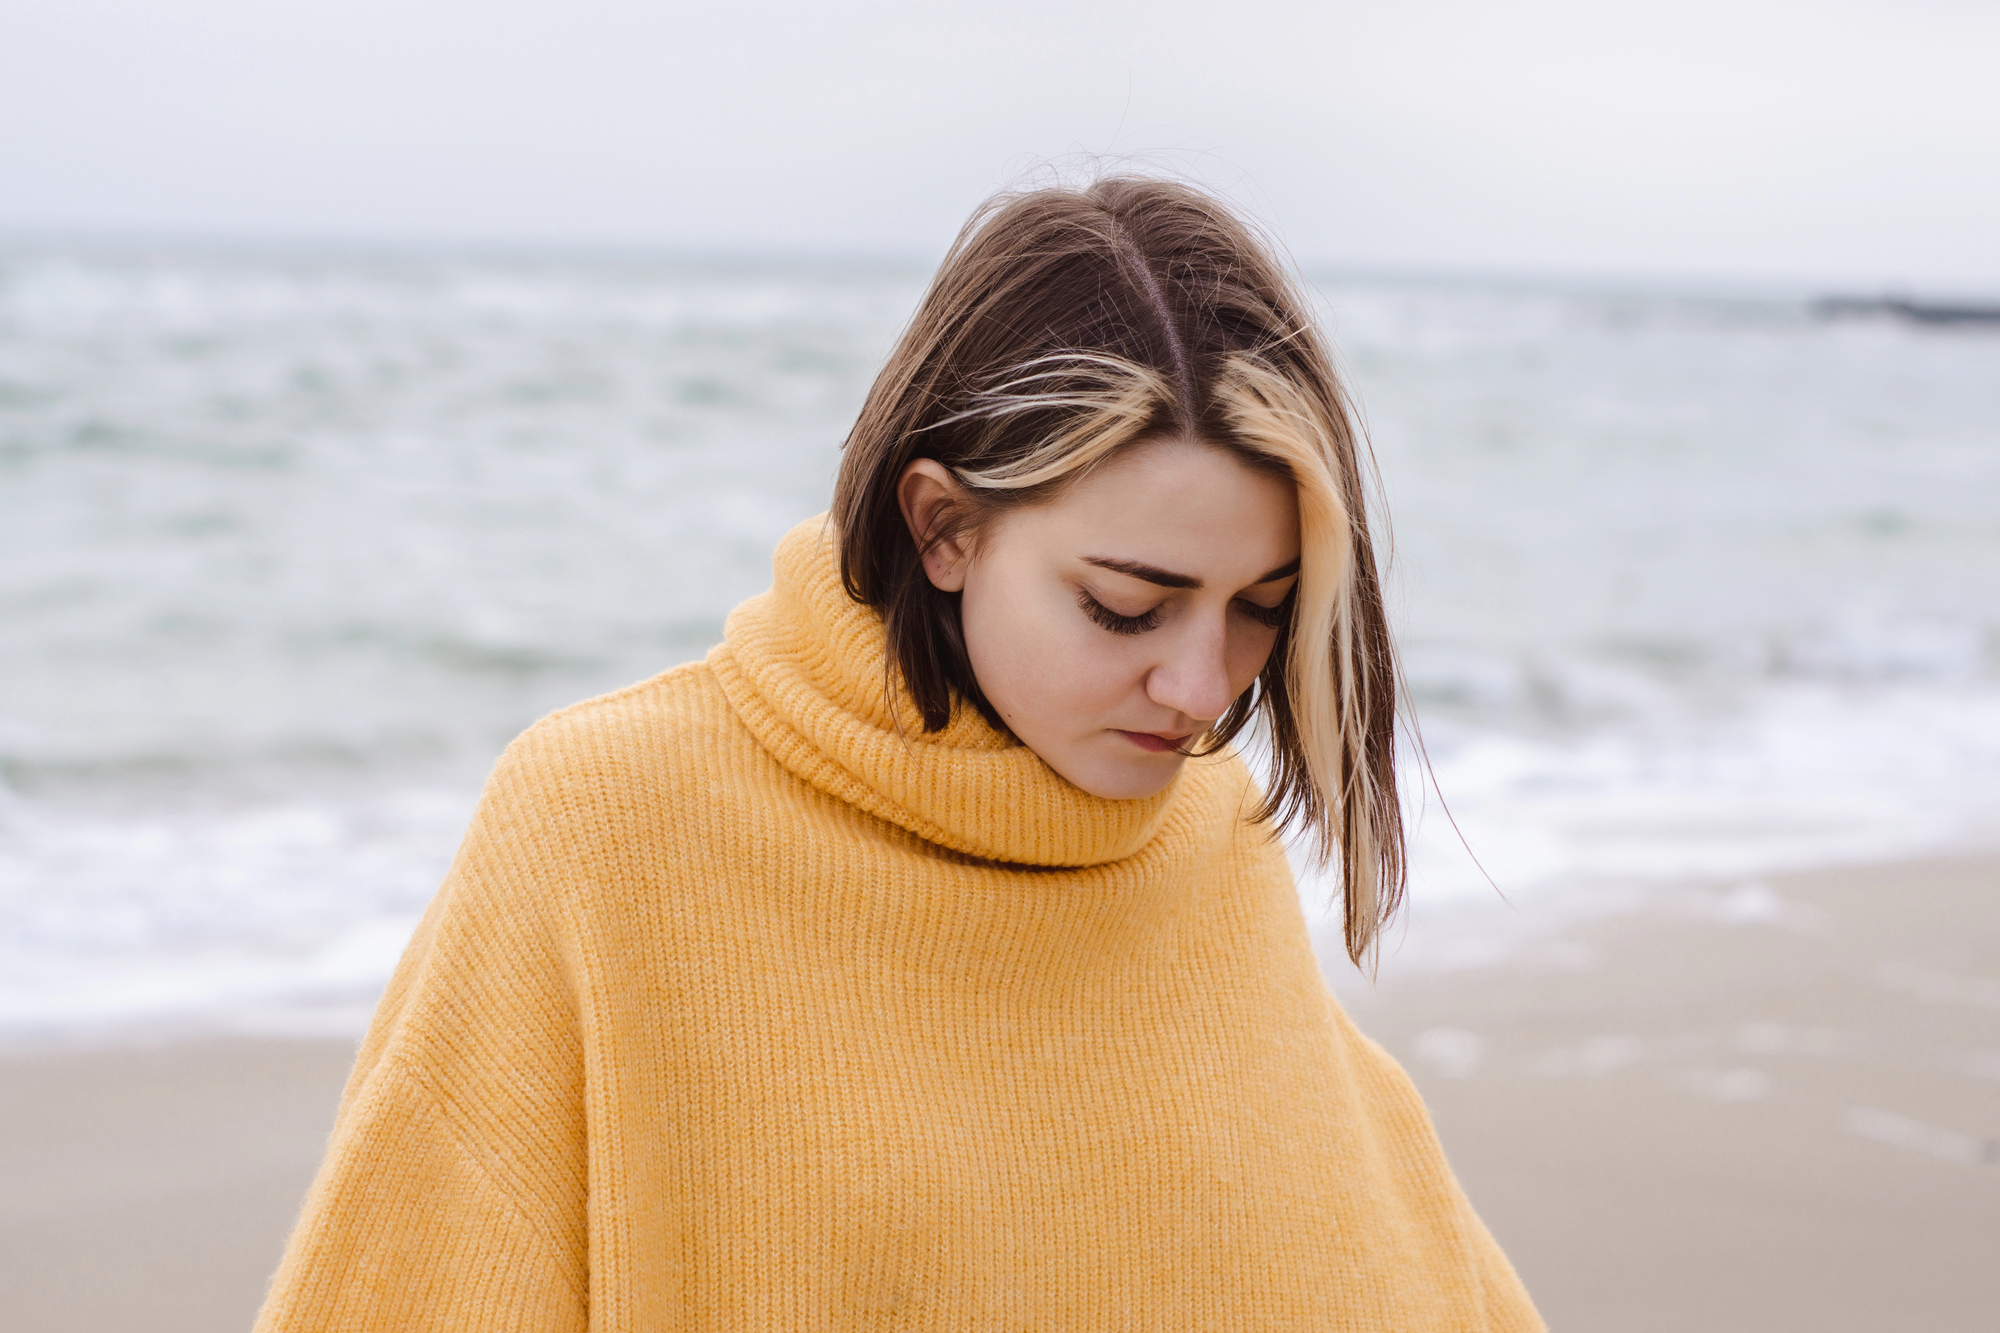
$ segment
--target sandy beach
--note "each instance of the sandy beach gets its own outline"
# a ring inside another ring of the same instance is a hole
[[[1767,891],[1689,889],[1644,912],[1569,929],[1521,962],[1425,975],[1386,962],[1378,985],[1341,984],[1350,1011],[1412,1069],[1457,1170],[1556,1330],[1990,1330],[2000,1301],[2000,859],[1959,858],[1770,878]],[[0,1307],[17,1333],[247,1328],[322,1146],[353,1046],[343,1042],[212,1040],[178,1045],[10,1056],[0,1066]]]
[[[2000,859],[1949,859],[1770,878],[1768,894],[1689,892],[1652,912],[1575,930],[1539,965],[1395,981],[1392,966],[1373,993],[1342,992],[1358,1021],[1402,1059],[1422,1088],[1454,1166],[1555,1330],[1992,1330],[2000,1301]]]
[[[172,1333],[248,1329],[323,1147],[354,1047],[349,1042],[274,1042],[237,1040],[141,1049],[21,1056],[0,1065],[0,1268],[0,1303],[9,1330],[153,1330]]]

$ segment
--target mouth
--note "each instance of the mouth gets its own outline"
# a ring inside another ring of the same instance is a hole
[[[1188,740],[1193,733],[1187,733],[1177,736],[1164,734],[1117,730],[1118,734],[1139,748],[1152,753],[1164,753],[1172,751]]]

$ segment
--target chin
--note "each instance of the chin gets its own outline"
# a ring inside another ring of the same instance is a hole
[[[1123,800],[1142,799],[1155,795],[1172,782],[1184,760],[1184,756],[1168,753],[1135,762],[1129,761],[1076,766],[1074,771],[1058,767],[1056,771],[1073,785],[1092,795],[1107,799]]]

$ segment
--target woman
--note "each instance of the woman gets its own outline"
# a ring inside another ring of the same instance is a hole
[[[708,659],[551,716],[511,745],[364,1042],[332,1143],[262,1317],[263,1329],[1533,1329],[1540,1325],[1517,1279],[1455,1185],[1406,1076],[1341,1013],[1318,975],[1277,829],[1288,824],[1340,869],[1349,953],[1361,959],[1402,888],[1402,840],[1392,770],[1393,672],[1347,405],[1302,303],[1252,235],[1212,199],[1174,183],[1120,179],[996,200],[962,234],[877,383],[848,442],[831,512],[783,539],[771,591],[740,606]],[[1226,744],[1256,718],[1269,741],[1269,789],[1261,794]]]

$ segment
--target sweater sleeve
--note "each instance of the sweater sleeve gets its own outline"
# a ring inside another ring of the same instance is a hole
[[[299,1330],[584,1330],[588,1305],[578,1267],[557,1237],[488,1172],[483,1147],[467,1141],[465,1130],[412,1075],[389,1060],[375,1067],[345,1112],[258,1324],[259,1333]]]
[[[1339,1028],[1347,1034],[1375,1137],[1373,1156],[1384,1173],[1379,1215],[1394,1219],[1410,1240],[1406,1275],[1431,1292],[1451,1292],[1451,1326],[1491,1333],[1545,1333],[1545,1326],[1517,1272],[1471,1202],[1450,1167],[1429,1114],[1413,1082],[1385,1048],[1361,1034],[1328,991],[1328,1000]]]
[[[454,864],[383,997],[343,1098],[332,1139],[257,1324],[258,1333],[329,1333],[333,1330],[527,1330],[562,1333],[589,1327],[589,1237],[581,983],[563,908],[563,868],[570,863],[562,784],[548,782],[518,744],[496,770]]]

